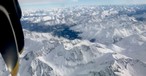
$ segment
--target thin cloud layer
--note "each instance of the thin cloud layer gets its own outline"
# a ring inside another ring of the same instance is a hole
[[[65,7],[77,5],[120,5],[127,4],[125,5],[138,4],[146,4],[146,1],[144,0],[17,0],[19,1],[21,6],[23,7],[21,8],[40,8],[55,7]]]
[[[51,2],[49,3],[54,2],[62,2],[66,0],[17,0],[21,3],[45,3],[46,2],[48,3]]]
[[[87,3],[86,2],[90,4],[90,2],[96,3],[99,4],[99,3],[102,4],[146,4],[146,1],[144,0],[19,0],[19,2],[23,4],[28,3],[34,4],[32,3],[36,4],[35,3],[39,4],[40,2],[40,4],[45,3],[61,3],[74,2],[79,2],[85,4],[83,3]]]

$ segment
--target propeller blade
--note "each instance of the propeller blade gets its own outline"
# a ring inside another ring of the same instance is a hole
[[[4,60],[6,64],[8,69],[10,72],[12,76],[17,76],[17,74],[19,66],[19,50],[18,45],[17,38],[15,34],[14,28],[13,27],[9,16],[7,11],[6,10],[3,6],[0,6],[0,27],[1,25],[0,32],[0,53],[1,53]]]

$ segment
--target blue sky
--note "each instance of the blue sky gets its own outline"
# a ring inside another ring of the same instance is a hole
[[[61,7],[65,7],[77,5],[113,5],[111,4],[115,5],[116,3],[116,5],[123,4],[146,4],[146,0],[18,0],[20,3],[22,9],[30,9],[45,8],[50,8]]]

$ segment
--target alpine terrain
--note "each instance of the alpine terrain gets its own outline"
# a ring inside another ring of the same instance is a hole
[[[104,6],[96,6],[80,6],[64,8],[45,9],[37,10],[23,10],[23,16],[21,20],[25,38],[25,47],[23,52],[20,57],[20,61],[19,76],[146,76],[146,5],[128,5],[122,6],[118,5]],[[9,76],[9,72],[8,72],[3,60],[0,55],[0,76]]]

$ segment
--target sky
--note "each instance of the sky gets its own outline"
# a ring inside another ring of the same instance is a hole
[[[123,5],[127,4],[125,5],[130,4],[146,4],[146,0],[18,0],[20,3],[21,8],[24,9],[35,9],[39,8],[37,9],[44,8],[51,8],[62,7],[66,7],[78,5],[121,5],[125,4]]]

